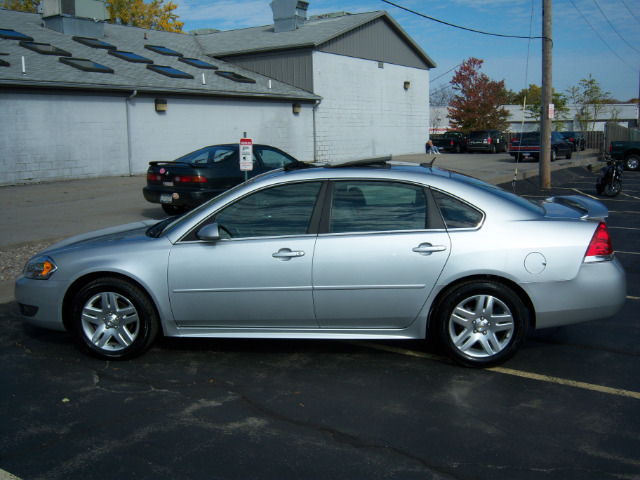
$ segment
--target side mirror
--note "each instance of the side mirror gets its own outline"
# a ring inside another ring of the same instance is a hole
[[[220,239],[218,224],[214,222],[214,223],[206,225],[200,229],[197,233],[197,237],[201,240],[207,241],[209,242],[216,241]]]

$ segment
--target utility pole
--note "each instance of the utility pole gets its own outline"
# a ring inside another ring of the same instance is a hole
[[[539,171],[541,184],[541,188],[546,189],[550,189],[550,166],[551,144],[551,119],[549,113],[553,90],[552,81],[552,0],[543,0],[543,12],[542,16],[543,20],[542,61],[542,106],[540,132],[541,143],[539,161]]]

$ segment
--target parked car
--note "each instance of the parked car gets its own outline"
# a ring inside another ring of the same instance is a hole
[[[430,138],[435,146],[440,150],[456,153],[459,153],[467,150],[467,137],[464,133],[456,131],[449,131],[442,134],[431,135]]]
[[[505,135],[501,132],[497,130],[481,130],[479,131],[471,131],[468,136],[467,148],[468,152],[481,151],[492,153],[501,152],[507,152],[507,144]]]
[[[609,148],[609,154],[615,159],[624,161],[625,168],[629,170],[638,170],[640,163],[640,141],[611,141]]]
[[[30,259],[14,288],[21,318],[32,325],[71,332],[81,350],[108,360],[133,357],[149,347],[158,333],[180,337],[293,338],[338,339],[417,339],[433,334],[457,362],[480,368],[505,361],[521,347],[528,327],[539,329],[610,317],[620,310],[626,298],[626,276],[615,256],[606,225],[607,208],[597,200],[579,195],[549,198],[536,204],[479,180],[439,168],[379,161],[319,167],[299,163],[255,177],[181,216],[129,224],[69,238],[46,249]]]
[[[586,142],[584,138],[580,132],[575,132],[572,131],[568,132],[559,132],[565,139],[567,141],[571,143],[572,149],[575,153],[577,151],[579,146],[580,151],[585,150],[586,146]]]
[[[539,160],[541,144],[540,137],[540,132],[525,132],[516,135],[512,138],[509,153],[517,161],[530,157]],[[555,131],[551,131],[550,162],[555,161],[559,156],[563,156],[567,159],[572,159],[572,147],[570,143],[566,141],[564,137]]]
[[[245,172],[240,170],[239,144],[224,144],[205,147],[183,156],[173,161],[151,161],[147,173],[147,184],[143,189],[143,194],[146,200],[152,203],[160,203],[165,212],[171,215],[180,214],[203,203],[245,180]],[[271,146],[256,144],[253,148],[253,170],[247,172],[247,177],[252,177],[270,170],[282,167],[298,160],[283,151]]]

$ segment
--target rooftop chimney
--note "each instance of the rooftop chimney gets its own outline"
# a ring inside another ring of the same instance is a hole
[[[105,3],[101,0],[42,0],[42,17],[44,21],[45,27],[65,34],[91,37],[95,38],[104,37],[104,21],[109,17],[107,13]]]
[[[273,0],[270,4],[273,12],[274,26],[274,30],[276,33],[288,31],[292,31],[303,26],[306,20],[306,14],[309,4],[310,3],[302,0]]]

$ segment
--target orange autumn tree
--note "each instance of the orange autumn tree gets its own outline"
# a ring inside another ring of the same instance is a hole
[[[450,82],[455,93],[448,109],[448,115],[451,127],[466,133],[472,130],[497,129],[503,131],[507,130],[509,113],[503,106],[506,102],[506,98],[504,81],[497,82],[492,80],[486,75],[479,72],[483,61],[472,57],[462,63]]]
[[[109,22],[112,23],[150,29],[174,32],[182,32],[183,22],[178,22],[179,16],[173,12],[177,7],[176,3],[170,2],[164,5],[164,0],[153,0],[147,4],[142,0],[106,0],[107,11],[110,17]]]
[[[111,23],[172,32],[182,32],[183,22],[178,21],[179,17],[174,11],[178,5],[170,1],[166,5],[163,0],[153,0],[147,4],[142,0],[107,0],[105,4],[110,17],[107,21]],[[0,0],[0,8],[26,12],[37,13],[40,0]]]

